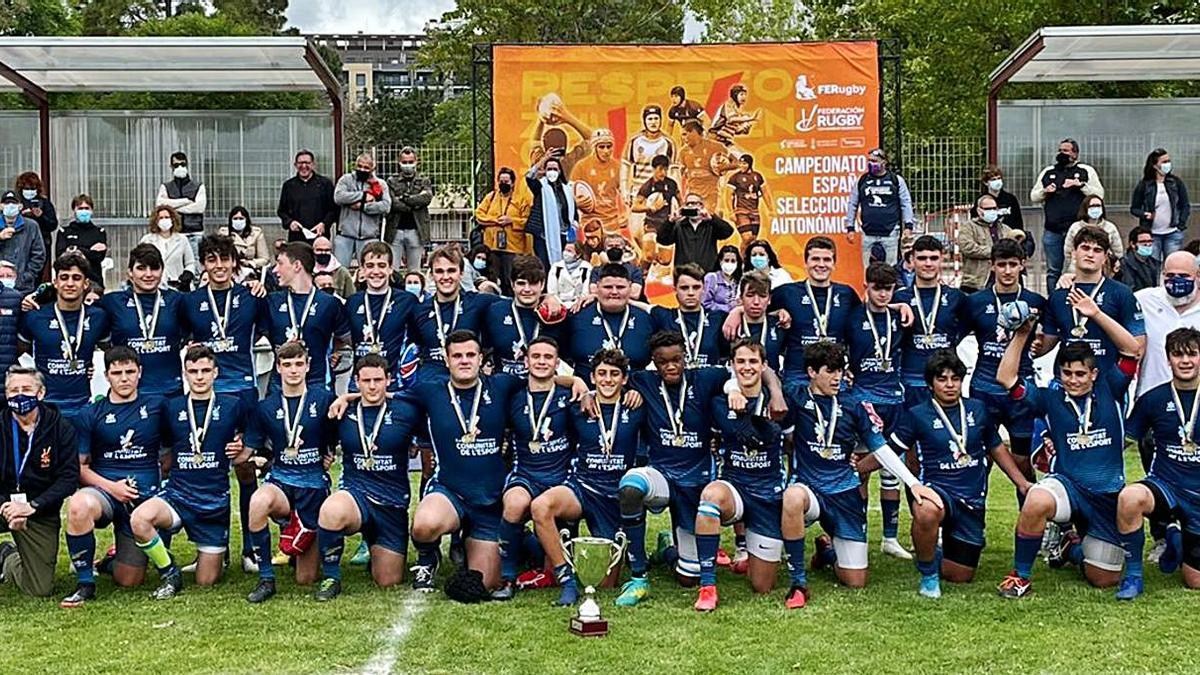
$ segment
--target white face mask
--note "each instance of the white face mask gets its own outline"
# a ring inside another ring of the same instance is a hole
[[[723,273],[727,275],[732,275],[736,270],[738,266],[736,262],[732,261],[726,261],[721,263],[720,267]]]
[[[246,220],[243,218],[235,218],[231,220],[231,224],[234,230],[239,231],[239,232],[245,229],[246,225]]]
[[[988,181],[988,189],[994,192],[999,192],[1003,187],[1003,180],[999,178],[995,178]]]
[[[982,217],[983,221],[990,224],[995,222],[999,219],[999,214],[997,210],[992,209],[982,210]]]
[[[25,200],[31,200],[35,199],[38,195],[38,191],[35,189],[22,189],[22,195]]]
[[[20,205],[12,203],[7,203],[3,205],[3,213],[6,218],[13,219],[19,214],[21,209]]]
[[[169,218],[162,218],[157,221],[157,225],[160,230],[164,232],[170,231],[173,227],[173,220]]]
[[[1089,219],[1100,219],[1103,214],[1103,207],[1094,206],[1088,208],[1087,212]]]
[[[15,288],[16,280],[15,278],[9,278],[0,278],[0,283],[4,288],[8,288],[10,289]]]
[[[178,166],[173,169],[173,174],[175,178],[181,179],[186,178],[189,174],[187,166]]]
[[[577,258],[575,253],[570,251],[564,251],[562,254],[563,261],[566,263],[573,263]]]
[[[550,170],[545,172],[545,176],[548,181],[552,182],[556,182],[559,177],[559,171],[555,170]]]

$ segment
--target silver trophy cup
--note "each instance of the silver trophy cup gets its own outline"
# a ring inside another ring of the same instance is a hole
[[[608,634],[608,622],[601,617],[600,609],[594,598],[595,589],[622,561],[627,545],[626,535],[620,531],[616,532],[615,540],[596,537],[571,537],[569,531],[565,529],[560,531],[564,555],[568,564],[573,568],[579,583],[584,586],[585,599],[580,605],[577,613],[570,621],[570,631],[581,636],[602,636]]]

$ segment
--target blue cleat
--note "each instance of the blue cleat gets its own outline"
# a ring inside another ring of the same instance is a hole
[[[622,588],[622,592],[615,601],[616,606],[629,607],[636,606],[641,601],[649,597],[650,593],[648,580],[643,577],[639,578],[635,577],[626,582]]]
[[[359,544],[359,546],[355,553],[350,560],[350,565],[360,566],[364,566],[368,564],[370,560],[370,551],[365,541]]]
[[[579,596],[579,591],[577,583],[573,579],[562,585],[559,597],[555,603],[558,606],[573,606],[578,602]]]
[[[1125,576],[1121,581],[1119,588],[1116,593],[1115,596],[1118,601],[1132,601],[1144,592],[1144,583],[1142,577]]]
[[[936,599],[941,597],[940,578],[938,574],[932,574],[930,575],[923,575],[920,580],[919,593],[922,597]]]

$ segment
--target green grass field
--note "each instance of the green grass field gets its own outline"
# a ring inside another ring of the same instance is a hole
[[[648,672],[773,672],[787,670],[833,672],[1191,672],[1200,658],[1200,644],[1187,629],[1199,596],[1183,589],[1178,576],[1165,577],[1148,565],[1146,595],[1134,603],[1116,604],[1110,590],[1089,589],[1076,570],[1049,570],[1040,561],[1034,572],[1035,595],[1017,602],[996,597],[994,587],[1010,566],[1015,502],[1011,487],[996,470],[988,518],[989,540],[975,584],[943,587],[944,597],[935,602],[918,597],[914,566],[877,554],[878,511],[872,511],[872,578],[865,591],[838,588],[827,572],[810,575],[812,598],[808,608],[788,613],[782,606],[786,577],[781,568],[780,588],[765,598],[752,595],[744,579],[721,572],[721,607],[712,615],[697,615],[691,608],[695,591],[680,589],[661,571],[652,575],[654,596],[640,608],[613,608],[614,590],[599,594],[612,631],[608,638],[583,640],[566,632],[570,610],[550,606],[558,590],[526,592],[510,603],[461,606],[436,595],[420,596],[407,589],[375,589],[362,568],[346,568],[343,595],[332,603],[318,605],[282,575],[279,596],[262,607],[244,601],[256,580],[235,569],[214,589],[189,588],[172,602],[153,602],[146,597],[157,579],[152,571],[146,588],[118,591],[102,577],[99,600],[77,611],[59,610],[56,599],[74,587],[63,550],[54,601],[19,596],[10,584],[0,587],[0,622],[4,636],[0,672],[382,672],[610,672],[627,669]],[[192,558],[191,547],[180,537],[174,550],[182,561]],[[661,518],[652,520],[650,538],[667,523]],[[902,514],[902,541],[906,541],[907,513]],[[1126,462],[1133,472],[1138,460],[1131,453]]]

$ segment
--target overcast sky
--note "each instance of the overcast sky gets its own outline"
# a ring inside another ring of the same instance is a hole
[[[440,17],[442,13],[453,8],[454,0],[357,0],[353,2],[342,0],[290,0],[288,11],[289,25],[299,28],[303,33],[352,33],[361,31],[368,33],[422,33],[426,21]]]

